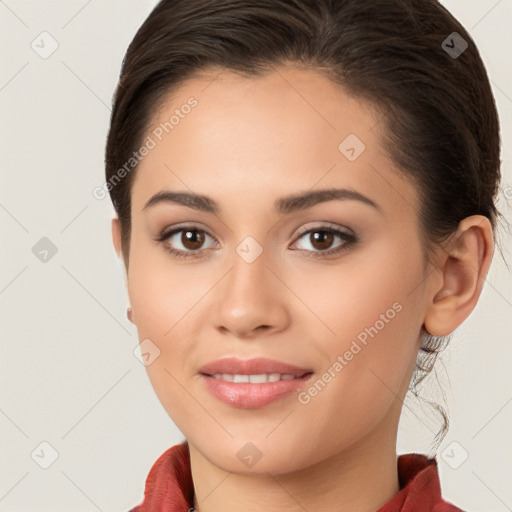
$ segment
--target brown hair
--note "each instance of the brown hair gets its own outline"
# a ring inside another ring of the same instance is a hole
[[[129,161],[133,151],[140,147],[152,118],[162,101],[187,80],[204,70],[229,69],[247,77],[257,77],[272,71],[272,65],[292,63],[322,72],[351,94],[369,101],[383,112],[383,133],[388,139],[389,154],[401,172],[416,182],[422,198],[420,216],[427,248],[454,234],[461,219],[476,214],[487,216],[495,230],[498,214],[495,203],[500,177],[500,142],[497,112],[486,71],[474,42],[462,25],[436,0],[161,0],[139,29],[124,56],[119,83],[115,93],[105,160],[110,195],[121,224],[123,255],[128,266],[131,223],[131,189],[136,167],[115,182],[116,172]],[[417,364],[414,388],[431,370],[444,339],[425,335]],[[444,419],[440,440],[447,430],[447,417],[439,407]],[[463,49],[458,56],[448,49]]]

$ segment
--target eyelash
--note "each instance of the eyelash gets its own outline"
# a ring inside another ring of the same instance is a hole
[[[322,251],[305,251],[308,253],[307,257],[322,258],[341,253],[355,245],[358,241],[357,237],[351,233],[345,232],[327,225],[323,225],[312,228],[303,228],[298,232],[297,240],[310,233],[319,232],[329,233],[339,237],[346,242],[335,248]],[[205,234],[213,238],[207,231],[198,228],[198,226],[190,225],[192,226],[182,226],[164,232],[155,240],[162,243],[165,242],[173,235],[184,231],[192,231]],[[165,249],[174,257],[183,259],[196,258],[202,257],[199,250],[195,251],[183,251],[174,249],[164,244]]]

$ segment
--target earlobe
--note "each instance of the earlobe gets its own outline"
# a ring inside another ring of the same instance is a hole
[[[440,289],[431,291],[424,324],[425,330],[429,333],[436,336],[445,336],[451,333],[468,317],[475,307],[480,296],[487,273],[491,264],[494,244],[490,221],[485,216],[475,215],[464,219],[459,225],[459,229],[446,246],[440,248],[441,258],[442,285]]]
[[[121,228],[119,219],[116,217],[112,219],[111,227],[112,231],[112,239],[115,251],[118,257],[121,257],[122,253],[121,234]]]

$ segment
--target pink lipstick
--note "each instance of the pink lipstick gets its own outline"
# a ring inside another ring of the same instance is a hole
[[[243,360],[235,358],[224,358],[209,363],[202,367],[199,371],[207,388],[211,394],[224,403],[240,408],[259,408],[277,400],[302,387],[305,381],[309,379],[313,373],[311,369],[302,368],[289,364],[264,358],[258,358],[247,360]]]

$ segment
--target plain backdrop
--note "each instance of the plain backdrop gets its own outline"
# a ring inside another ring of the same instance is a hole
[[[112,248],[110,226],[113,210],[109,199],[95,200],[91,191],[104,182],[104,149],[112,99],[126,47],[156,2],[141,0],[0,0],[0,90],[1,147],[0,222],[0,511],[21,512],[126,512],[141,501],[147,472],[160,454],[184,438],[162,408],[134,351],[138,343],[135,327],[126,320],[127,297],[123,269]],[[504,260],[512,264],[510,235],[502,230],[503,257],[497,252],[478,307],[457,332],[438,369],[440,387],[444,390],[451,421],[450,431],[437,453],[444,497],[470,512],[504,512],[512,510],[512,385],[512,280]],[[512,220],[506,199],[512,199],[511,149],[512,109],[511,41],[512,0],[445,0],[445,4],[470,32],[479,47],[490,76],[502,123],[504,176],[499,207]],[[406,405],[399,431],[399,452],[428,452],[440,422],[433,410],[411,399]],[[425,395],[439,401],[439,388],[435,378],[424,388]]]

